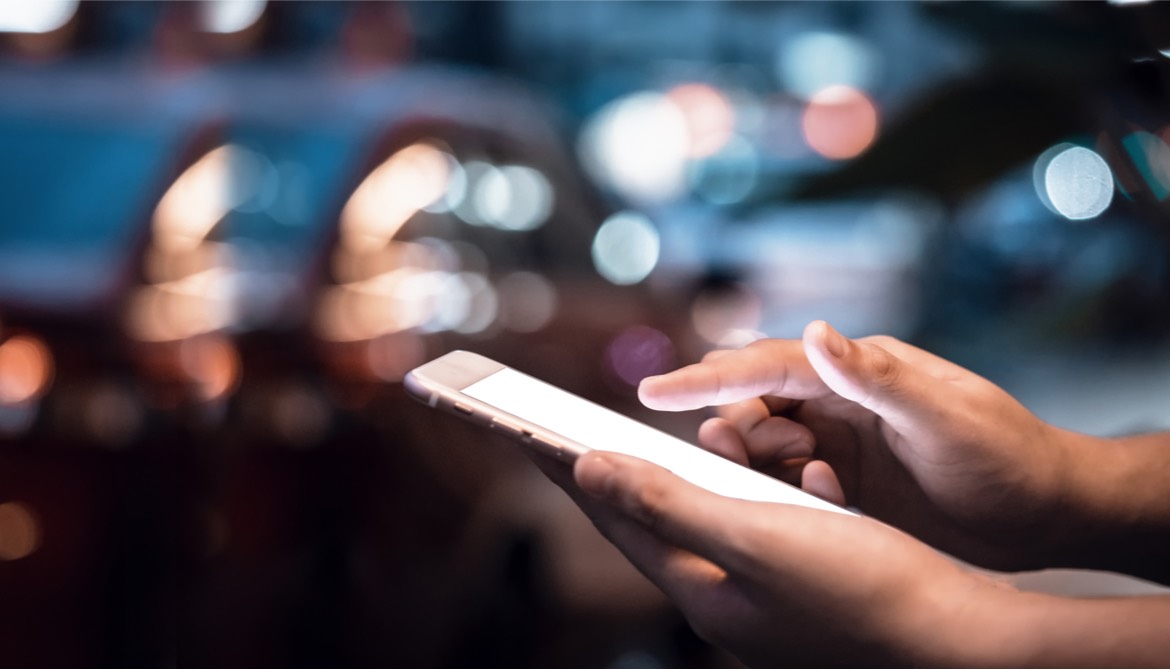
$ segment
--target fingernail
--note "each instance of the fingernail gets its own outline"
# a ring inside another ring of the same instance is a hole
[[[826,323],[824,341],[827,350],[833,357],[842,358],[846,353],[848,344],[844,337],[834,329]]]
[[[606,457],[594,454],[587,454],[581,458],[588,459],[577,468],[576,477],[578,484],[584,491],[596,497],[605,498],[609,496],[613,488],[613,477],[616,470],[614,464]]]

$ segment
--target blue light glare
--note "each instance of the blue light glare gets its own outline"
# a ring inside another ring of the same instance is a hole
[[[1111,170],[1102,157],[1092,150],[1079,146],[1065,143],[1054,146],[1040,156],[1034,167],[1034,186],[1041,201],[1052,211],[1070,220],[1085,220],[1094,218],[1106,210],[1112,201],[1114,182]]]
[[[809,32],[798,36],[782,45],[777,51],[775,64],[777,76],[784,86],[801,97],[808,98],[818,91],[833,85],[847,85],[860,89],[868,89],[875,81],[880,63],[878,55],[858,38],[845,34],[830,32]]]
[[[660,250],[660,235],[647,217],[634,212],[626,211],[615,214],[605,221],[596,234],[592,247],[592,257],[598,272],[612,283],[622,285],[636,284],[646,278],[657,264]]]
[[[75,15],[80,0],[4,0],[0,5],[0,32],[27,33],[42,34],[52,32],[64,26]]]

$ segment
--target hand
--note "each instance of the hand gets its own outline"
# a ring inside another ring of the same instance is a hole
[[[764,340],[642,383],[639,395],[649,408],[684,410],[720,404],[719,416],[702,425],[698,439],[705,448],[799,485],[834,502],[852,504],[964,559],[997,569],[1039,568],[1062,539],[1061,504],[1065,500],[1071,447],[1067,434],[1043,422],[994,384],[960,367],[891,337],[873,337],[850,341],[821,321],[807,327],[802,341]]]
[[[1170,611],[1170,596],[1077,599],[1019,592],[1002,583],[963,570],[917,540],[875,520],[783,504],[750,502],[719,496],[691,484],[653,464],[620,454],[593,452],[578,458],[571,475],[562,464],[536,454],[536,462],[574,498],[599,529],[652,581],[676,603],[698,634],[750,665],[773,667],[840,665],[962,666],[966,667],[1023,666],[1163,666],[1170,653],[1166,621]]]
[[[723,497],[701,489],[648,462],[617,454],[594,452],[581,457],[574,467],[575,487],[563,465],[538,458],[544,470],[563,485],[611,541],[676,603],[700,636],[728,650],[750,666],[797,667],[803,664],[916,665],[985,664],[980,657],[965,655],[996,647],[982,639],[989,613],[1003,598],[1019,594],[963,570],[916,540],[874,520],[786,505],[750,502]]]

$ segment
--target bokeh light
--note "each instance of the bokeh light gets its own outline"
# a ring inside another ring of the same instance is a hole
[[[483,207],[491,205],[493,184],[506,183],[506,179],[498,174],[499,168],[489,162],[474,160],[463,164],[464,194],[451,208],[458,218],[471,225],[482,226],[489,224],[488,214]],[[487,185],[487,193],[484,192]]]
[[[634,387],[646,377],[665,373],[674,367],[675,355],[674,347],[669,337],[660,330],[645,325],[637,325],[624,330],[611,341],[606,350],[606,362],[610,370],[621,380]]]
[[[440,255],[454,255],[445,242],[431,239],[435,245],[421,241],[407,242],[395,240],[380,248],[359,252],[343,249],[335,253],[332,266],[334,278],[341,283],[357,282],[387,273],[400,268],[415,268],[438,269],[442,262]]]
[[[342,242],[348,247],[357,251],[380,248],[385,245],[414,214],[443,197],[447,190],[450,167],[446,154],[429,142],[419,142],[400,150],[371,172],[357,188],[345,205],[341,217]]]
[[[526,166],[510,165],[485,173],[480,181],[476,193],[477,210],[485,221],[503,230],[523,231],[536,229],[546,222],[553,208],[553,189],[546,177],[537,170]]]
[[[711,156],[722,150],[731,138],[735,128],[736,118],[735,110],[725,94],[713,86],[701,83],[688,83],[673,88],[666,93],[667,99],[676,106],[683,115],[689,138],[687,154],[692,158],[702,158]]]
[[[40,547],[42,540],[42,526],[32,508],[26,503],[15,501],[0,503],[0,560],[11,561],[22,559],[32,554]]]
[[[3,0],[0,4],[0,32],[25,33],[49,33],[61,28],[72,18],[80,4],[80,0]]]
[[[217,334],[210,334],[205,336],[186,339],[179,346],[179,361],[184,372],[196,385],[196,393],[201,400],[210,401],[220,399],[230,394],[238,385],[241,377],[242,365],[239,354],[233,343],[225,336]]]
[[[267,0],[202,0],[199,4],[199,16],[201,28],[208,32],[229,34],[243,31],[257,22],[262,15],[267,4]]]
[[[501,320],[504,326],[513,332],[528,333],[539,330],[549,323],[556,313],[558,301],[556,288],[550,281],[538,273],[519,271],[506,275],[497,283],[497,291],[500,300]]]
[[[444,151],[442,155],[447,164],[447,170],[448,176],[446,189],[442,196],[432,203],[423,207],[424,211],[435,213],[444,213],[452,211],[462,203],[468,190],[468,178],[465,168],[453,155]]]
[[[54,362],[49,348],[38,338],[28,335],[15,335],[0,344],[0,403],[9,404],[25,403],[38,397],[45,392],[51,383],[54,371]]]
[[[237,311],[236,274],[228,268],[215,267],[175,280],[141,287],[131,296],[126,317],[126,330],[130,336],[141,341],[158,342],[177,340],[226,328],[236,321]]]
[[[610,282],[621,285],[635,284],[646,278],[655,267],[659,259],[660,239],[658,231],[647,217],[636,212],[624,211],[613,215],[604,222],[597,232],[592,245],[592,258],[598,272]]]
[[[810,98],[823,89],[837,85],[844,85],[857,89],[869,89],[875,82],[880,64],[879,55],[856,37],[834,32],[807,32],[787,41],[777,50],[775,62],[777,78],[787,89],[804,98]]]
[[[845,85],[834,85],[821,90],[811,96],[802,117],[802,127],[805,140],[809,147],[826,158],[841,160],[856,157],[870,147],[877,137],[879,120],[876,104],[862,91]]]
[[[150,342],[172,341],[227,328],[238,323],[241,289],[247,287],[245,274],[237,271],[236,249],[230,244],[208,238],[232,209],[272,207],[281,189],[278,172],[263,155],[241,146],[226,144],[209,151],[187,168],[171,185],[156,206],[152,222],[152,240],[143,257],[143,271],[148,283],[130,295],[125,316],[125,330],[134,339]]]
[[[499,302],[496,291],[482,274],[470,272],[463,272],[450,276],[448,286],[461,285],[455,292],[466,295],[466,308],[463,318],[452,328],[457,332],[467,334],[479,333],[489,329],[497,319]]]
[[[322,297],[318,318],[319,333],[326,339],[337,341],[366,340],[382,334],[420,326],[433,318],[436,302],[442,294],[443,285],[449,273],[443,272],[431,272],[412,267],[402,267],[367,279],[329,288]]]
[[[192,249],[200,244],[223,217],[235,205],[232,201],[232,175],[231,168],[235,160],[236,146],[224,145],[209,152],[196,161],[179,176],[163,196],[155,210],[153,222],[155,243],[164,249],[181,251]]]
[[[1071,220],[1084,220],[1094,218],[1106,210],[1112,201],[1114,189],[1114,182],[1111,170],[1103,158],[1095,152],[1087,148],[1066,143],[1054,146],[1042,154],[1035,163],[1033,173],[1035,189],[1039,198],[1053,212]]]
[[[410,305],[417,311],[419,320],[411,319],[411,327],[420,327],[425,332],[438,332],[455,330],[472,315],[472,302],[475,297],[472,292],[472,288],[460,272],[421,272],[412,276],[402,285],[398,295],[401,304]]]
[[[682,194],[685,186],[685,170],[691,147],[691,138],[686,117],[676,104],[663,94],[648,91],[630,95],[607,105],[589,120],[581,137],[579,151],[583,164],[598,181],[626,197],[643,202],[657,202],[669,200]]]

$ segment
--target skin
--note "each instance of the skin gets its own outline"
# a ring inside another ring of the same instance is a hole
[[[988,567],[1012,569],[1057,565],[1110,568],[1165,581],[1168,560],[1170,434],[1110,440],[1068,433],[1044,423],[995,385],[959,367],[891,338],[845,339],[822,322],[814,322],[799,341],[767,340],[642,383],[640,396],[649,407],[677,411],[717,405],[719,416],[701,426],[700,444],[726,457],[796,483],[827,499],[860,507],[869,517],[852,517],[787,505],[749,502],[711,494],[652,464],[621,455],[595,451],[578,459],[571,474],[550,462],[542,464],[637,567],[675,601],[699,633],[753,666],[804,663],[924,665],[1166,665],[1170,656],[1170,596],[1078,600],[1023,592],[963,569],[931,547]]]

